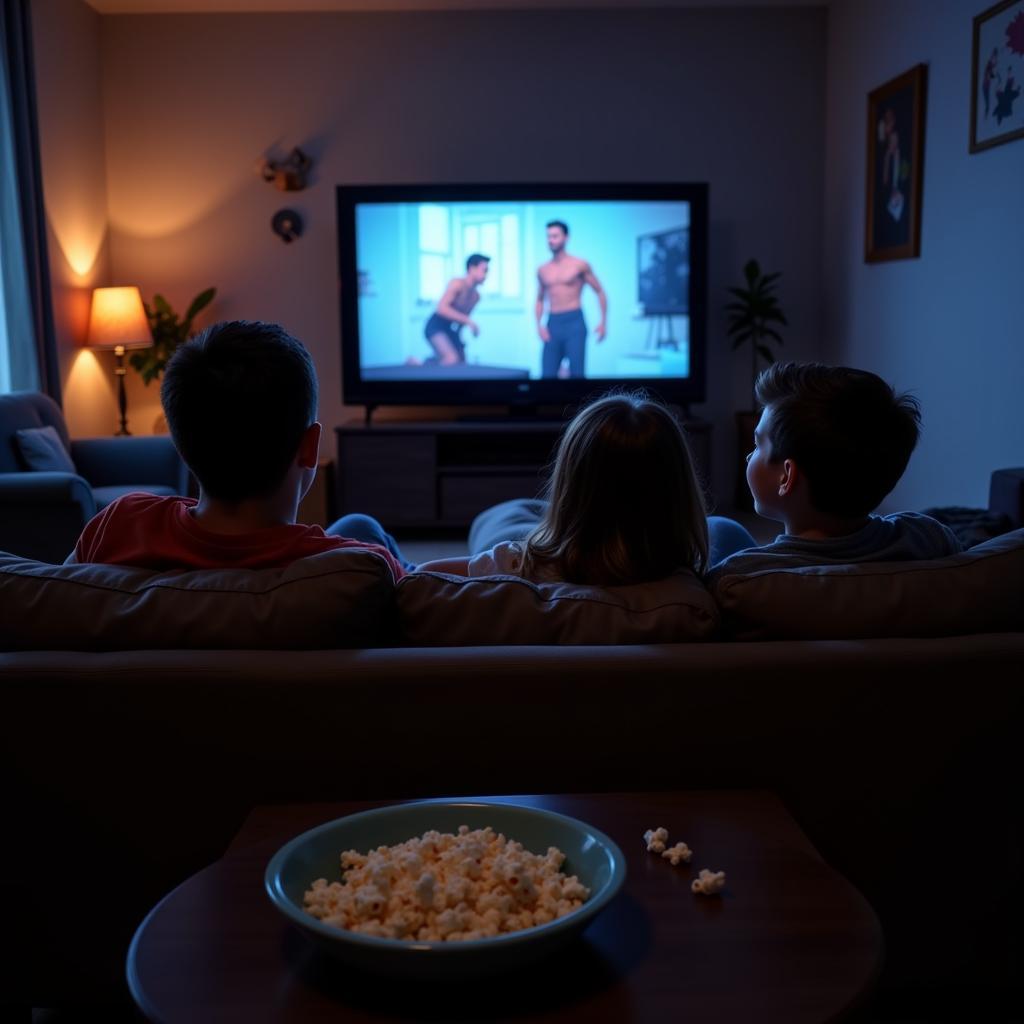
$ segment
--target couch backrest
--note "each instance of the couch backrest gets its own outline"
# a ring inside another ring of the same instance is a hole
[[[710,640],[718,630],[719,614],[709,592],[692,572],[679,572],[662,580],[629,586],[607,587],[559,582],[533,583],[517,576],[503,575],[469,578],[434,572],[416,572],[405,577],[398,583],[397,602],[402,639],[412,645],[467,646],[505,644],[615,644],[670,643]]]
[[[720,575],[714,582],[713,593],[729,635],[740,640],[800,640],[899,637],[938,637],[962,634],[1024,630],[1024,530],[1017,530],[997,537],[952,556],[934,560],[807,566]]]
[[[63,415],[58,405],[48,396],[38,392],[23,391],[0,395],[0,473],[24,471],[26,467],[20,455],[17,443],[16,430],[51,426],[55,428],[66,449],[70,450],[70,441]]]
[[[89,651],[226,648],[283,650],[374,646],[394,639],[394,580],[390,567],[378,553],[352,547],[319,553],[296,561],[284,568],[163,571],[102,564],[48,565],[0,552],[0,650],[56,650]]]

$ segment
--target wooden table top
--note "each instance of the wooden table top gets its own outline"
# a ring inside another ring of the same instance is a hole
[[[881,967],[882,935],[876,914],[850,883],[824,863],[775,795],[756,790],[495,797],[489,799],[539,806],[581,819],[612,836],[627,857],[627,879],[623,891],[592,923],[580,941],[546,961],[488,979],[440,983],[401,981],[361,974],[324,956],[274,909],[263,889],[263,874],[270,856],[288,839],[310,827],[381,803],[300,804],[256,807],[222,860],[198,873],[167,896],[140,926],[129,954],[128,973],[133,996],[150,1019],[164,1022],[477,1021],[654,1022],[819,1022],[839,1019],[869,992]],[[643,831],[666,826],[673,842],[684,839],[695,852],[691,864],[676,868],[644,849]],[[720,897],[692,895],[689,883],[703,867],[727,872],[727,887]]]

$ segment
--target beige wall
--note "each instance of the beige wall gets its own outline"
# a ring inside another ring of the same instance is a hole
[[[115,277],[139,282],[147,296],[161,289],[177,308],[209,284],[220,290],[210,316],[278,320],[309,344],[321,376],[322,418],[329,429],[342,419],[333,186],[339,183],[602,180],[690,180],[711,182],[711,325],[708,404],[696,411],[715,420],[719,492],[731,487],[732,411],[745,401],[745,361],[730,357],[720,307],[743,262],[751,255],[784,272],[783,296],[792,321],[788,352],[814,356],[819,346],[825,13],[822,9],[686,10],[367,14],[109,16],[102,18],[102,71],[112,259]],[[283,194],[258,178],[255,163],[270,146],[287,150],[298,143],[317,159],[309,190]],[[306,219],[306,235],[288,247],[269,231],[270,217],[281,206],[294,206]],[[147,405],[132,395],[140,426],[155,416],[157,395],[151,388]]]
[[[111,354],[95,355],[81,347],[86,337],[91,287],[112,283],[107,225],[107,193],[103,117],[100,84],[100,16],[82,0],[33,0],[31,7],[43,186],[64,411],[72,435],[112,434],[118,425]]]
[[[782,298],[791,321],[785,354],[798,358],[820,354],[825,12],[822,8],[370,14],[96,15],[79,0],[44,0],[44,25],[37,29],[47,199],[57,235],[88,212],[90,226],[101,224],[105,182],[110,262],[101,240],[87,283],[138,283],[147,297],[160,290],[179,309],[208,284],[220,291],[203,322],[230,316],[278,320],[309,344],[319,370],[328,449],[334,451],[330,428],[346,415],[341,399],[333,186],[342,183],[477,181],[709,181],[711,188],[708,402],[693,411],[715,423],[713,474],[718,495],[730,495],[735,447],[732,412],[748,403],[747,361],[729,353],[721,308],[749,256],[782,273]],[[299,143],[317,160],[309,190],[279,193],[256,174],[257,159],[274,146],[285,151]],[[108,433],[106,380],[84,387],[75,372],[68,372],[67,405],[92,409],[71,416],[74,433]],[[158,394],[129,373],[131,429],[148,433],[158,414]],[[268,229],[274,211],[293,205],[306,219],[306,235],[286,247]],[[60,297],[63,346],[82,334],[68,295]],[[72,74],[61,62],[61,51],[81,67]],[[102,103],[94,92],[99,67]]]

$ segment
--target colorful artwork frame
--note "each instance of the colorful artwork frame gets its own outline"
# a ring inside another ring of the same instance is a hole
[[[927,81],[927,66],[920,64],[869,93],[867,127],[867,171],[865,233],[865,261],[870,263],[918,257],[920,252],[921,216],[923,179],[925,98]]]
[[[969,151],[975,153],[1024,137],[1024,0],[1003,0],[973,18],[972,61],[970,103],[971,111]]]

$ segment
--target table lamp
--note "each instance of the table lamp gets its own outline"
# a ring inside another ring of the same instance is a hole
[[[139,289],[133,286],[95,288],[93,292],[88,337],[88,346],[99,349],[113,350],[117,360],[115,372],[118,382],[118,398],[120,414],[120,429],[116,432],[117,436],[131,434],[127,428],[124,353],[129,349],[147,348],[152,345],[151,333]]]

